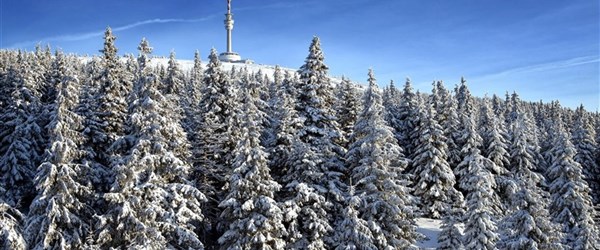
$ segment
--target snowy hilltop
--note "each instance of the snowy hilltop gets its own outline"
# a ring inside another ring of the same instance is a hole
[[[172,52],[169,58],[153,58],[150,42],[142,38],[138,55],[119,56],[111,29],[105,31],[101,57],[83,57],[40,48],[33,52],[0,50],[0,249],[447,249],[600,249],[597,213],[600,196],[600,114],[587,112],[582,106],[574,110],[562,107],[558,102],[525,102],[516,94],[480,98],[471,95],[465,78],[451,91],[441,80],[433,83],[431,94],[415,92],[409,79],[398,89],[393,82],[380,89],[374,70],[365,71],[366,84],[360,86],[348,79],[330,77],[319,38],[312,39],[306,59],[300,69],[286,69],[276,66],[219,62],[218,53],[213,49],[204,62],[197,51],[193,61],[177,60]]]

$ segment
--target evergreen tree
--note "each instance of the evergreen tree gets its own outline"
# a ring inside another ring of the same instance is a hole
[[[495,244],[499,240],[494,216],[495,212],[493,208],[497,207],[494,189],[496,185],[494,178],[489,170],[494,163],[481,155],[478,148],[481,143],[481,138],[475,129],[475,122],[472,115],[466,115],[463,112],[463,125],[465,129],[464,145],[461,151],[464,160],[457,167],[456,173],[459,177],[459,187],[466,192],[466,204],[467,210],[464,218],[465,228],[463,243],[466,249],[495,249]]]
[[[331,236],[332,223],[343,200],[343,185],[340,178],[344,168],[341,158],[344,152],[343,148],[335,143],[341,135],[332,109],[333,89],[327,74],[327,67],[324,63],[324,59],[319,40],[316,36],[310,45],[309,54],[299,72],[300,78],[297,84],[297,100],[295,108],[302,125],[297,132],[299,142],[293,150],[294,157],[291,161],[293,162],[282,180],[286,183],[286,202],[292,206],[291,210],[296,212],[290,219],[290,235],[293,247],[313,249],[318,249],[326,247],[325,240]]]
[[[360,100],[358,92],[355,86],[347,78],[343,78],[339,88],[338,99],[339,97],[338,103],[336,108],[338,120],[339,120],[340,128],[342,128],[342,138],[346,139],[352,134],[352,130],[358,116],[360,109]],[[349,142],[345,141],[347,142],[343,142],[343,146],[348,146]]]
[[[415,152],[412,161],[414,168],[414,174],[416,178],[414,189],[415,196],[420,197],[420,209],[422,214],[427,217],[436,219],[441,218],[445,211],[449,211],[452,204],[452,200],[458,191],[454,189],[455,181],[455,176],[447,161],[447,147],[445,143],[446,139],[443,134],[443,130],[434,118],[435,116],[435,111],[432,106],[418,102],[418,110],[421,115],[420,121],[415,131],[416,145]]]
[[[125,81],[125,76],[123,73],[123,67],[119,60],[114,42],[116,38],[112,33],[111,29],[107,28],[104,35],[104,47],[101,51],[103,54],[100,64],[98,75],[94,75],[94,80],[98,90],[93,98],[95,100],[87,102],[89,106],[90,111],[85,113],[84,131],[85,141],[83,146],[86,150],[89,156],[88,163],[99,175],[103,176],[101,182],[94,188],[103,193],[108,187],[108,183],[112,182],[112,177],[109,172],[116,149],[111,148],[113,143],[118,139],[125,134],[125,123],[127,115],[127,98],[132,87],[130,82]]]
[[[191,154],[190,159],[192,163],[197,163],[203,153],[200,150],[200,142],[198,134],[200,130],[199,117],[200,117],[199,108],[199,103],[201,98],[202,82],[204,76],[202,64],[200,57],[200,53],[196,50],[194,57],[194,62],[193,67],[191,70],[189,80],[185,82],[185,92],[182,99],[183,105],[183,127],[188,137],[188,140],[191,145]]]
[[[227,231],[219,238],[219,242],[223,248],[230,249],[283,249],[285,245],[283,238],[287,233],[283,224],[283,213],[278,204],[274,199],[275,192],[279,190],[281,186],[271,178],[267,162],[267,155],[260,143],[261,128],[259,123],[260,119],[258,108],[254,104],[259,96],[254,96],[251,88],[245,91],[243,114],[242,139],[235,148],[234,154],[233,171],[229,179],[227,195],[220,205],[224,210],[220,217],[228,224]]]
[[[39,105],[38,100],[32,92],[31,88],[28,83],[29,74],[27,65],[23,65],[25,60],[20,52],[17,59],[17,64],[12,67],[20,66],[22,68],[10,68],[7,76],[9,84],[10,98],[0,120],[2,124],[0,150],[0,187],[7,191],[0,194],[0,198],[9,205],[18,209],[28,207],[34,195],[33,178],[40,159],[39,152],[41,147],[40,143],[44,141],[42,134],[42,130],[38,125],[36,117]]]
[[[351,179],[356,182],[356,193],[362,200],[362,205],[359,209],[361,218],[368,223],[374,238],[373,243],[380,249],[407,249],[421,237],[416,231],[415,220],[415,198],[410,195],[410,191],[406,184],[410,183],[402,173],[407,165],[407,161],[402,154],[402,150],[395,142],[392,131],[384,122],[382,101],[372,71],[369,71],[369,86],[364,96],[364,108],[357,121],[352,138],[353,142],[350,146],[346,157]]]
[[[51,121],[48,128],[51,142],[44,161],[39,167],[35,179],[36,188],[38,194],[30,207],[25,234],[30,247],[37,249],[85,248],[86,244],[86,238],[91,230],[91,209],[88,204],[92,194],[86,180],[91,173],[78,163],[81,152],[76,142],[81,140],[80,128],[82,123],[82,118],[74,112],[78,101],[78,91],[79,83],[74,73],[68,66],[64,55],[57,53],[53,68],[52,83],[59,87],[56,98],[56,102],[50,115]]]
[[[485,97],[481,110],[481,119],[480,132],[482,139],[482,155],[493,162],[492,168],[489,169],[494,176],[498,189],[497,193],[499,198],[500,206],[498,212],[504,211],[509,204],[508,182],[508,172],[507,168],[509,164],[509,160],[507,132],[502,124],[503,119],[496,116],[495,115],[490,105],[490,100]]]
[[[579,106],[576,111],[576,119],[572,134],[572,142],[574,145],[577,152],[573,159],[582,166],[584,177],[588,184],[589,185],[594,204],[600,203],[600,167],[594,158],[597,145],[594,136],[595,131],[590,122],[588,115],[583,106]]]
[[[593,220],[594,216],[594,212],[590,194],[590,190],[587,184],[583,179],[582,169],[581,165],[574,160],[576,153],[575,147],[570,141],[570,137],[559,119],[555,124],[553,140],[554,147],[550,150],[552,161],[547,174],[551,182],[549,188],[551,196],[550,210],[550,214],[554,222],[560,224],[565,235],[563,242],[567,247],[574,249],[587,249],[600,248],[599,243],[599,233]]]
[[[224,228],[218,227],[220,221],[219,216],[221,212],[218,207],[219,202],[223,200],[224,194],[231,170],[231,165],[233,158],[232,152],[238,140],[236,136],[238,123],[237,108],[237,86],[231,83],[228,75],[221,70],[221,65],[216,50],[212,49],[202,83],[202,98],[199,103],[197,140],[195,170],[195,180],[199,189],[209,196],[209,201],[207,205],[205,225],[209,231],[205,232],[207,246],[219,244],[216,240]]]
[[[396,131],[396,137],[400,146],[404,149],[404,153],[408,156],[412,155],[414,151],[414,138],[412,133],[415,129],[420,115],[417,111],[417,95],[413,91],[412,85],[410,79],[407,78],[402,95],[400,99],[400,103],[397,111],[398,113],[398,118],[397,118],[400,122],[399,127],[394,128]]]
[[[438,241],[439,245],[437,249],[464,249],[463,241],[463,236],[460,229],[459,230],[459,225],[463,219],[465,213],[464,209],[465,209],[464,199],[461,193],[457,192],[452,204],[448,211],[444,214],[441,229],[442,229],[438,237]]]
[[[338,221],[338,225],[336,226],[335,241],[336,243],[335,250],[353,250],[357,249],[374,250],[379,248],[373,243],[374,238],[370,230],[368,222],[359,217],[358,207],[360,206],[361,198],[355,195],[352,185],[348,188],[350,189],[348,197],[347,197],[342,219]]]
[[[25,250],[27,246],[22,234],[21,226],[23,222],[24,217],[18,210],[13,208],[7,204],[0,200],[0,248],[4,249]],[[0,188],[0,192],[7,192],[1,186]]]
[[[182,74],[179,64],[175,58],[175,52],[171,50],[169,57],[168,65],[167,70],[167,74],[162,87],[162,91],[164,95],[173,95],[180,96],[184,88],[183,72]]]
[[[191,167],[176,155],[176,149],[171,147],[168,143],[187,137],[178,122],[170,112],[168,101],[160,92],[158,78],[147,66],[148,62],[147,55],[151,50],[143,40],[140,46],[140,71],[141,91],[129,108],[130,112],[128,118],[129,132],[127,140],[133,143],[126,155],[113,165],[113,171],[116,176],[109,193],[104,194],[108,207],[108,212],[99,217],[97,243],[102,248],[125,246],[129,248],[160,249],[171,248],[202,249],[203,245],[195,231],[203,218],[201,206],[205,198],[201,192],[192,186],[186,180]]]
[[[439,102],[436,106],[436,121],[442,126],[446,140],[445,142],[448,148],[448,158],[447,160],[452,170],[454,170],[458,164],[462,161],[460,153],[461,148],[457,144],[458,139],[459,141],[461,135],[460,130],[460,120],[456,108],[456,102],[454,98],[444,86],[442,81],[438,81],[436,84],[434,93],[439,96]]]
[[[545,180],[543,176],[535,171],[536,160],[531,153],[531,136],[527,130],[527,117],[521,113],[513,124],[513,137],[511,145],[511,154],[512,176],[516,190],[515,190],[510,203],[511,207],[507,216],[502,223],[502,228],[506,235],[498,243],[498,247],[502,249],[562,249],[557,226],[551,222],[547,205],[549,202],[547,192],[542,189],[545,185]]]

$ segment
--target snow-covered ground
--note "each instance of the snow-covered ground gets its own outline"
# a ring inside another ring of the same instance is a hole
[[[437,220],[425,218],[418,218],[416,220],[418,228],[417,231],[422,234],[426,236],[426,239],[417,243],[417,246],[423,249],[436,249],[438,246],[438,236],[441,231],[441,226],[442,222],[441,220]]]

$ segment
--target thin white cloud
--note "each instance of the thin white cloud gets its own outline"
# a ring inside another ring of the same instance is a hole
[[[600,56],[584,56],[582,57],[578,57],[565,60],[557,61],[546,63],[527,66],[510,69],[501,72],[487,75],[480,78],[485,78],[503,76],[525,73],[531,73],[548,71],[558,69],[568,68],[587,64],[596,63],[600,62]]]
[[[33,41],[27,41],[15,43],[7,48],[22,48],[32,46],[39,43],[55,42],[60,41],[79,41],[102,36],[104,34],[104,30],[97,31],[84,33],[72,34],[49,37],[44,38]],[[133,29],[142,26],[154,24],[177,23],[192,23],[205,21],[215,17],[217,15],[212,15],[201,18],[195,19],[153,19],[140,21],[122,26],[112,28],[113,31],[123,31]]]

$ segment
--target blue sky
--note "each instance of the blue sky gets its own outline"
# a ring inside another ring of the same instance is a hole
[[[232,0],[235,23],[232,48],[243,56],[262,64],[276,64],[296,69],[303,63],[312,35],[320,36],[331,75],[345,75],[358,82],[365,82],[368,67],[374,69],[380,85],[387,85],[392,78],[398,86],[404,83],[406,77],[410,77],[416,89],[429,93],[432,80],[444,80],[447,87],[453,87],[464,75],[473,93],[479,96],[517,91],[523,99],[533,101],[558,99],[565,106],[574,107],[583,103],[588,110],[595,111],[600,108],[600,0],[551,0],[547,1],[519,0],[452,0],[415,1],[406,0]],[[48,43],[65,51],[82,54],[97,54],[102,45],[102,32],[109,25],[115,31],[119,53],[136,53],[136,47],[142,37],[146,37],[155,49],[155,55],[166,55],[174,49],[179,59],[191,59],[197,48],[205,58],[212,46],[221,51],[225,49],[225,32],[223,23],[226,0],[175,0],[167,1],[145,0],[70,0],[52,1],[30,0],[1,0],[0,48],[18,48],[31,50],[37,42]]]

